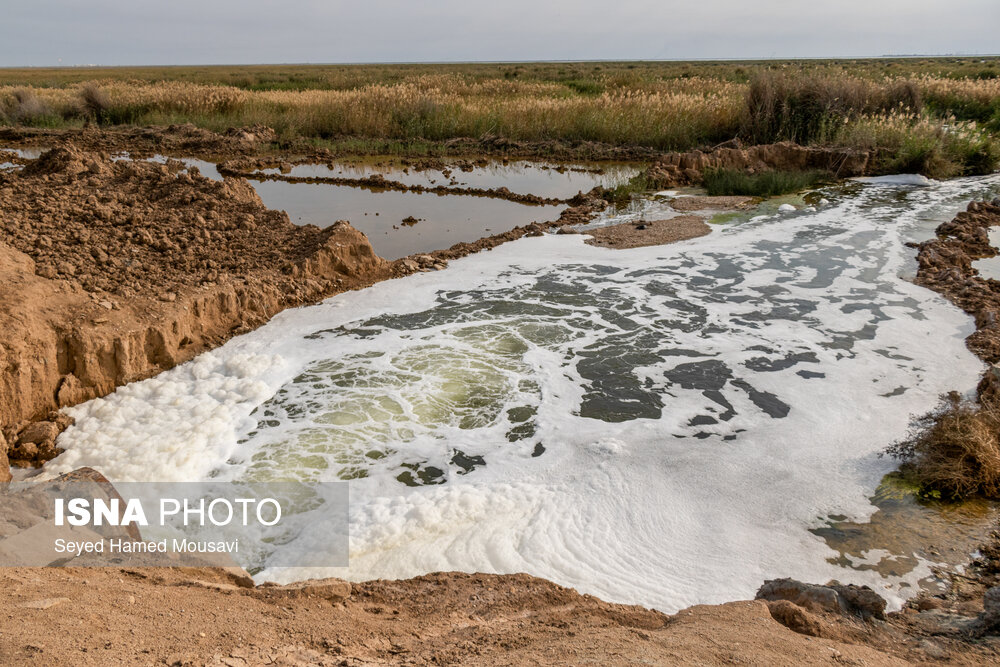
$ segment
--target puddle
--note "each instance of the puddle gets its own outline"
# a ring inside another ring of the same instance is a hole
[[[326,227],[339,220],[346,220],[368,236],[377,254],[387,259],[395,259],[415,253],[444,249],[460,242],[474,242],[481,238],[535,222],[543,222],[557,219],[564,206],[533,206],[484,197],[374,190],[341,185],[290,183],[278,181],[251,181],[266,206],[287,212],[293,223]]]
[[[387,179],[408,185],[429,187],[444,186],[460,189],[488,189],[504,187],[515,193],[537,195],[541,197],[567,199],[581,192],[587,192],[598,185],[613,186],[638,174],[641,167],[634,164],[620,163],[596,165],[566,165],[554,163],[523,161],[506,162],[492,162],[485,166],[474,166],[470,172],[455,168],[417,170],[397,163],[345,163],[296,165],[285,175],[304,178],[345,178],[360,179],[379,174]],[[280,174],[279,168],[261,170],[266,174]]]
[[[978,270],[980,274],[983,278],[1000,280],[1000,256],[977,260],[972,263],[972,267]],[[994,248],[1000,248],[1000,228],[993,227],[988,232],[990,243]]]
[[[829,525],[812,531],[840,555],[828,560],[831,564],[862,571],[873,571],[884,577],[900,578],[907,587],[917,585],[933,593],[943,592],[946,584],[932,572],[932,568],[945,566],[952,568],[962,566],[985,540],[1000,517],[1000,506],[982,499],[959,503],[946,503],[918,498],[913,489],[902,482],[898,473],[891,473],[884,478],[871,502],[878,508],[867,523],[855,523],[835,516]]]

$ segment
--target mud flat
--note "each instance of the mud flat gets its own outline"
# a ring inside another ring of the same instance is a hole
[[[711,229],[701,216],[681,216],[675,218],[634,223],[627,223],[590,230],[586,232],[592,238],[587,240],[588,244],[610,248],[625,249],[666,244],[699,237],[710,233]]]

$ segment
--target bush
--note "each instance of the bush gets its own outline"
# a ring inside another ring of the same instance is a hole
[[[920,419],[916,430],[906,439],[890,446],[885,452],[903,462],[901,470],[905,476],[920,487],[925,494],[942,496],[951,499],[960,499],[978,495],[1000,499],[1000,406],[993,402],[979,404],[964,402],[953,392],[942,408]]]
[[[47,103],[41,99],[31,89],[19,89],[14,91],[12,96],[3,106],[1,115],[10,122],[16,124],[43,126],[57,123],[59,118]]]
[[[745,98],[745,118],[741,134],[752,143],[771,143],[785,140],[805,144],[826,140],[845,122],[860,115],[886,112],[893,110],[915,113],[922,108],[921,94],[917,86],[908,80],[881,84],[854,77],[840,76],[801,75],[792,77],[772,72],[763,72],[752,79]]]
[[[768,171],[751,174],[740,170],[714,169],[704,172],[704,183],[709,195],[714,196],[741,195],[746,196],[769,197],[796,192],[813,186],[829,178],[829,174],[821,171]]]
[[[80,93],[82,105],[86,114],[90,116],[99,123],[107,122],[106,116],[111,104],[107,94],[96,85],[92,83],[84,85]]]

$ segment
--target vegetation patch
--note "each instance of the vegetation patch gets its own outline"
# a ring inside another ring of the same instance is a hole
[[[704,183],[709,196],[723,196],[738,195],[760,197],[770,197],[797,192],[816,185],[830,178],[828,173],[821,171],[765,171],[752,174],[740,170],[718,169],[709,169],[704,174]]]
[[[315,66],[299,65],[124,68],[0,69],[0,125],[78,126],[90,121],[104,126],[191,124],[214,131],[259,124],[274,128],[280,145],[356,144],[366,152],[384,145],[390,153],[414,148],[421,154],[440,152],[436,147],[456,139],[486,141],[494,145],[562,143],[660,151],[686,151],[714,146],[737,137],[754,144],[781,141],[836,148],[879,149],[875,172],[913,171],[934,177],[987,173],[998,166],[1000,124],[1000,58],[917,58],[905,59],[667,63],[549,63]]]
[[[635,195],[648,191],[651,187],[651,183],[645,171],[628,179],[604,188],[602,195],[605,200],[613,203],[620,204],[626,203]]]
[[[892,444],[885,453],[902,461],[901,471],[905,478],[919,486],[922,495],[956,500],[979,495],[991,498],[1000,498],[1000,405],[990,400],[979,404],[963,401],[957,393],[952,393],[942,407],[920,419],[916,428],[905,440]]]

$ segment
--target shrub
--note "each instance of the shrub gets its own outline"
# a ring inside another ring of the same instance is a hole
[[[906,80],[878,83],[851,76],[827,76],[810,74],[791,77],[781,73],[764,72],[752,78],[745,99],[745,119],[741,132],[751,143],[770,143],[784,140],[807,144],[828,139],[839,126],[858,115],[901,110],[909,113],[921,111],[922,106],[921,92],[915,83]]]
[[[3,106],[2,115],[14,124],[35,125],[50,125],[57,121],[58,117],[47,103],[41,99],[30,89],[16,89]]]
[[[829,178],[829,174],[822,171],[766,171],[753,174],[738,170],[712,169],[704,172],[704,183],[709,195],[714,196],[741,195],[746,196],[769,197],[796,192],[815,185]]]
[[[96,84],[88,83],[82,87],[80,95],[83,107],[85,113],[93,118],[99,123],[107,122],[106,115],[111,105],[110,100],[105,92],[99,88]]]
[[[895,443],[886,449],[886,453],[902,461],[901,471],[927,494],[959,499],[977,495],[1000,499],[1000,405],[989,401],[979,404],[964,402],[953,392],[940,409],[921,418],[916,429],[905,440]]]

